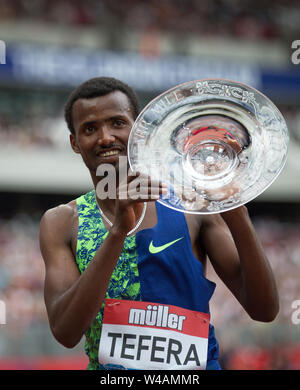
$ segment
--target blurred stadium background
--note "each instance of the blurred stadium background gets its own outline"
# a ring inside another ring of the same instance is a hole
[[[288,161],[281,175],[267,191],[247,205],[276,276],[280,295],[281,307],[278,317],[272,324],[257,323],[248,318],[210,268],[209,277],[218,283],[211,305],[212,320],[219,340],[222,366],[228,369],[300,369],[300,326],[292,322],[292,302],[300,299],[300,163],[300,66],[292,63],[292,42],[300,38],[300,5],[298,1],[286,0],[261,1],[215,0],[72,0],[0,0],[0,39],[6,43],[6,64],[0,64],[0,299],[6,306],[6,324],[0,324],[0,369],[85,369],[87,361],[83,351],[83,341],[73,350],[65,349],[55,341],[50,332],[43,299],[44,265],[39,251],[38,240],[39,220],[46,209],[68,201],[91,188],[90,176],[78,156],[71,152],[68,142],[68,132],[63,119],[63,105],[71,89],[88,78],[101,75],[119,77],[137,90],[143,106],[161,92],[182,82],[207,77],[222,77],[245,82],[265,93],[280,109],[287,121],[291,139]]]

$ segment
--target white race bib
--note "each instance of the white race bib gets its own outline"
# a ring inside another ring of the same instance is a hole
[[[138,369],[161,370],[198,370],[206,368],[209,326],[209,314],[193,311],[170,305],[146,302],[111,299],[106,299],[101,337],[99,348],[99,362],[105,369]]]

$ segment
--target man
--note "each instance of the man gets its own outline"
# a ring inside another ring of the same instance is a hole
[[[127,156],[127,144],[130,131],[139,111],[136,97],[128,86],[113,78],[94,78],[80,85],[70,96],[65,108],[65,116],[70,132],[71,148],[80,154],[90,173],[95,190],[68,203],[49,210],[42,217],[40,229],[40,245],[46,268],[45,289],[45,300],[51,329],[56,339],[66,347],[73,348],[86,334],[86,351],[90,360],[88,369],[115,368],[161,368],[220,369],[218,362],[218,346],[212,325],[208,325],[209,301],[216,285],[205,278],[205,265],[207,256],[217,273],[253,320],[266,322],[274,320],[278,312],[278,295],[272,272],[244,206],[219,214],[204,216],[180,213],[155,202],[165,191],[165,185],[159,182],[141,181],[144,193],[155,193],[159,196],[146,199],[118,196],[126,187],[121,179],[114,199],[104,199],[97,195],[97,186],[103,177],[97,175],[97,168],[103,164],[112,164],[118,175],[121,171],[119,156]],[[127,303],[131,305],[129,316],[124,319],[121,310]],[[137,175],[128,177],[126,185],[142,177]],[[141,309],[143,301],[148,303]]]

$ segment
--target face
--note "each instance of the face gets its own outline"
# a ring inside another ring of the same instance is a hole
[[[104,96],[88,99],[79,99],[74,103],[72,112],[73,116],[73,122],[75,133],[70,135],[71,146],[76,153],[80,153],[88,169],[95,175],[98,166],[105,163],[117,166],[119,156],[126,156],[128,139],[131,128],[134,122],[132,109],[128,97],[120,91],[115,91]]]

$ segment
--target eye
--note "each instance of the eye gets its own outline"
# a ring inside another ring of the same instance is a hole
[[[126,122],[124,120],[120,119],[116,118],[118,119],[114,119],[113,122],[113,126],[117,128],[121,128],[125,126],[126,126]]]
[[[87,125],[84,130],[85,130],[85,133],[90,134],[92,134],[95,130],[96,129],[94,125]]]

